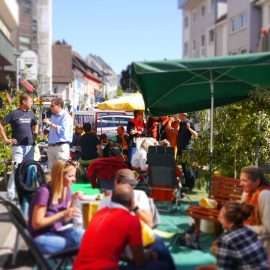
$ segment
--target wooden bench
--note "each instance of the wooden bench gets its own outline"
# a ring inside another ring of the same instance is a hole
[[[211,187],[210,191],[209,198],[217,201],[217,209],[211,209],[195,205],[190,206],[187,210],[187,214],[192,217],[195,221],[195,232],[199,240],[200,234],[200,224],[202,219],[211,221],[215,222],[216,226],[219,227],[218,216],[220,210],[225,203],[229,201],[239,201],[241,198],[242,190],[239,179],[229,178],[231,177],[217,176],[212,177]]]

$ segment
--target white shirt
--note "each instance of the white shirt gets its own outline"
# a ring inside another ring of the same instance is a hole
[[[151,209],[149,201],[149,199],[144,191],[138,190],[134,190],[134,202],[136,206],[138,206],[139,209],[150,212],[151,214]],[[100,201],[100,204],[99,209],[101,209],[107,207],[111,208],[114,203],[111,201],[111,197],[107,197]]]
[[[136,151],[132,158],[131,163],[132,167],[136,168],[140,168],[141,171],[146,171],[148,169],[147,160],[147,153],[142,147],[140,150]]]

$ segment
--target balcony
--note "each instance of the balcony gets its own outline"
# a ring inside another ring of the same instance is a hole
[[[15,64],[15,49],[12,44],[2,32],[1,30],[0,32],[0,66],[13,65]]]
[[[0,16],[3,20],[7,26],[10,30],[13,30],[18,26],[19,22],[19,8],[18,4],[16,0],[1,0],[0,3]]]

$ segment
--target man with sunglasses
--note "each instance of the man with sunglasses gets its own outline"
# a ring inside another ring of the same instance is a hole
[[[68,160],[70,156],[70,143],[72,142],[73,132],[73,122],[72,118],[68,112],[64,110],[64,102],[62,98],[58,98],[51,99],[51,109],[52,115],[50,119],[44,119],[44,123],[48,125],[50,129],[48,137],[48,166],[49,172],[53,165],[56,160]]]

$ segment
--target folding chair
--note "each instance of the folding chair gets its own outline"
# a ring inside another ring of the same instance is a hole
[[[164,202],[169,202],[170,204],[169,213],[173,207],[173,203],[179,199],[176,196],[181,193],[177,192],[179,187],[176,180],[176,162],[174,158],[174,151],[172,147],[156,146],[150,146],[148,151],[147,160],[149,167],[148,172],[149,170],[149,177],[148,184],[151,189],[151,195],[155,201]],[[163,210],[161,207],[159,210]]]
[[[11,223],[15,226],[19,234],[23,239],[28,247],[36,262],[38,267],[38,269],[47,270],[65,269],[66,266],[73,263],[73,257],[77,254],[78,250],[77,248],[64,250],[65,251],[52,254],[42,254],[34,242],[32,237],[29,231],[28,226],[21,212],[16,205],[7,200],[0,196],[0,203],[7,209],[10,219]]]

